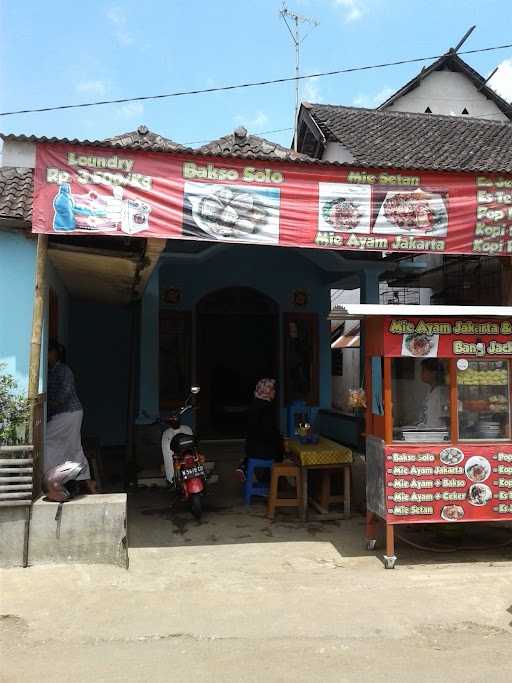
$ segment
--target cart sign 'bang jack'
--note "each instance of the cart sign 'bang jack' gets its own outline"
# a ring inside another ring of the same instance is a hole
[[[33,232],[51,234],[90,234],[188,239],[363,251],[497,255],[512,255],[512,177],[413,171],[383,171],[313,164],[280,163],[159,153],[134,150],[43,143],[37,145],[33,224]]]

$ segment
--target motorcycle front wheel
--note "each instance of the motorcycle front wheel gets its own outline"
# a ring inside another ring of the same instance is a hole
[[[190,495],[190,500],[191,510],[194,517],[197,521],[200,521],[202,516],[202,493],[195,493]]]

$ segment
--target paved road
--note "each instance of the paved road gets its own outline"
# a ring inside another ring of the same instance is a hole
[[[183,540],[174,547],[151,546],[132,549],[130,571],[102,566],[44,567],[0,571],[1,682],[72,681],[78,683],[108,681],[167,683],[171,681],[323,681],[390,681],[399,676],[402,681],[429,682],[510,682],[512,675],[512,562],[506,556],[486,562],[421,564],[421,559],[403,564],[393,571],[384,571],[378,558],[364,552],[348,552],[321,533],[307,533],[307,540],[295,540],[293,529],[274,525],[274,542],[257,542],[241,524],[237,524],[237,543],[224,543],[220,527],[207,533],[203,544],[191,545]]]

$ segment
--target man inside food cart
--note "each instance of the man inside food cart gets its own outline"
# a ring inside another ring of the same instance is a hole
[[[421,361],[421,380],[430,387],[426,397],[419,421],[419,425],[424,425],[431,428],[445,427],[447,418],[449,414],[449,391],[445,381],[445,368],[442,362],[434,358],[428,358]]]

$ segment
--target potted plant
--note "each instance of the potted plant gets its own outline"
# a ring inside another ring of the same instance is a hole
[[[26,438],[27,426],[29,415],[29,402],[21,393],[18,388],[17,382],[13,376],[5,372],[5,365],[0,364],[0,446],[9,446],[22,444],[26,444]]]

